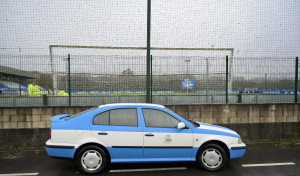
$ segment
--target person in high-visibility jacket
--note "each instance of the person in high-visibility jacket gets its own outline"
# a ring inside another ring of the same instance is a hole
[[[62,90],[58,92],[57,96],[68,96],[70,95],[63,90]]]
[[[33,80],[32,83],[28,85],[27,91],[28,89],[28,95],[31,96],[37,97],[40,96],[40,90],[36,84],[35,80],[34,82]]]

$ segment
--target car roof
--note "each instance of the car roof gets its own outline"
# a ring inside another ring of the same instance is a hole
[[[120,106],[146,106],[150,107],[149,106],[153,107],[166,108],[162,105],[157,104],[143,103],[116,103],[112,104],[109,104],[101,105],[97,108],[109,107]]]

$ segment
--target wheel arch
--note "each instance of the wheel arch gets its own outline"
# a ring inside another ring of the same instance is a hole
[[[103,149],[106,154],[108,158],[109,163],[111,160],[111,155],[109,151],[108,152],[107,148],[102,145],[98,143],[90,142],[92,143],[86,143],[77,148],[77,149],[74,154],[74,159],[75,161],[77,157],[79,152],[85,147],[90,146],[96,146],[102,149]]]
[[[219,140],[210,140],[205,142],[199,147],[199,148],[196,155],[196,160],[198,160],[198,155],[202,148],[207,145],[210,144],[216,144],[223,148],[225,151],[229,161],[230,157],[230,154],[228,146],[223,142]]]

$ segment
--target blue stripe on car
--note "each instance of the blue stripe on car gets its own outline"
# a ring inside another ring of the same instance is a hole
[[[77,149],[77,148],[70,149],[56,148],[50,148],[46,147],[46,150],[49,156],[56,157],[72,158],[74,158],[74,154]]]
[[[201,129],[201,125],[207,126],[214,127],[227,130],[234,131],[230,129],[225,127],[215,125],[211,124],[209,124],[201,122],[197,122],[199,125],[200,123],[200,127]]]
[[[112,154],[111,161],[112,163],[125,162],[161,162],[180,161],[195,161],[194,153],[197,153],[193,150],[197,151],[199,149],[197,148],[163,148],[163,150],[160,148],[117,148],[107,147],[108,150],[112,151],[112,153],[118,153],[118,157],[113,156]],[[144,152],[142,151],[145,150]],[[172,156],[174,157],[169,157]]]
[[[240,138],[240,137],[239,135],[227,132],[219,131],[215,130],[203,129],[196,129],[198,130],[194,130],[194,135],[195,133],[202,134],[207,134],[216,135],[227,136],[231,137]]]
[[[119,148],[105,147],[110,151],[111,155],[111,159],[113,163],[114,160],[126,159],[130,158],[135,160],[141,158],[143,158],[143,148]]]
[[[139,158],[143,158],[143,150],[146,150],[147,155],[145,155],[143,160],[146,161],[172,161],[173,158],[175,162],[179,159],[183,161],[194,161],[196,157],[197,152],[199,148],[197,147],[192,148],[194,149],[184,148],[166,148],[163,150],[155,148],[117,148],[107,147],[107,148],[112,154],[112,162],[118,162],[122,160],[124,162],[128,161],[129,162],[128,158],[135,160]],[[46,150],[49,156],[56,157],[74,158],[74,154],[77,149],[77,148],[72,149],[52,148],[46,148]],[[247,149],[241,149],[235,150],[229,149],[230,155],[230,159],[239,158],[243,156],[246,150]],[[171,158],[166,156],[171,156],[169,155],[173,155],[177,157]],[[118,157],[114,156],[113,152],[114,153],[118,153]],[[185,156],[178,156],[178,154],[181,154]]]
[[[239,158],[243,156],[246,150],[247,149],[241,149],[235,150],[229,149],[230,155],[230,159]]]

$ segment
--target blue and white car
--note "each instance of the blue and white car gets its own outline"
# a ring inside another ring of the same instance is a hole
[[[89,174],[95,174],[99,173],[105,169],[109,163],[153,162],[166,162],[195,161],[204,169],[212,171],[216,171],[221,169],[228,163],[229,159],[239,158],[244,155],[246,146],[236,132],[223,127],[187,120],[183,118],[161,105],[149,104],[106,104],[74,115],[66,114],[58,115],[51,118],[51,125],[50,138],[46,143],[46,150],[49,156],[74,159],[78,168],[84,173]]]

